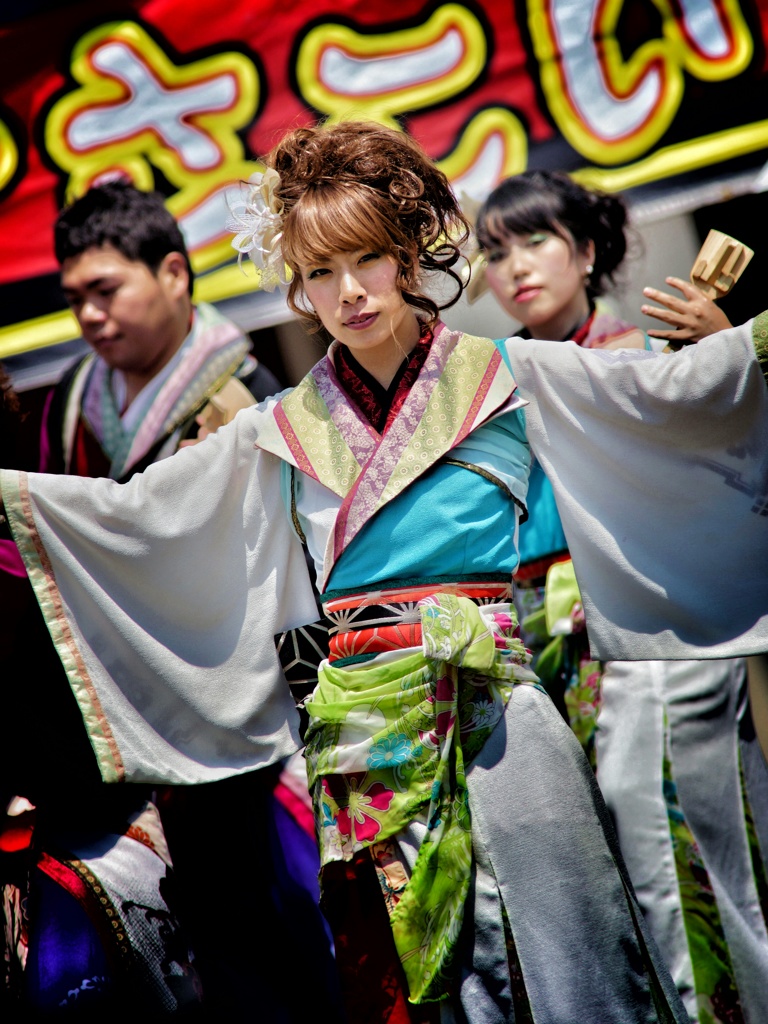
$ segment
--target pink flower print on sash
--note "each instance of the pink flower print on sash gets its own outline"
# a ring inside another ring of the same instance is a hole
[[[493,629],[495,647],[498,649],[506,649],[508,638],[519,636],[516,618],[509,614],[509,612],[496,612],[492,614],[492,619],[498,629]]]
[[[511,662],[523,666],[529,664],[531,660],[531,654],[523,645],[516,613],[511,611],[484,609],[485,615],[491,629],[495,648],[498,656],[505,662]]]
[[[360,786],[368,773],[361,772],[340,776],[324,777],[322,783],[325,794],[336,803],[339,809],[336,816],[336,822],[340,835],[355,842],[364,843],[371,843],[381,831],[382,825],[375,815],[377,811],[382,814],[388,810],[394,796],[394,791],[386,787],[380,782],[375,782],[361,792]],[[343,783],[345,793],[333,794],[331,781]]]
[[[422,743],[429,749],[438,749],[452,731],[456,715],[456,701],[457,693],[456,680],[449,675],[445,675],[436,680],[435,693],[427,697],[427,702],[434,706],[435,722],[433,729],[419,732],[419,737]]]

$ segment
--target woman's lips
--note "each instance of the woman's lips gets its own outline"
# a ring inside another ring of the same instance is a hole
[[[519,289],[514,296],[514,302],[524,302],[532,300],[539,295],[542,289],[536,286],[532,286]]]
[[[371,313],[361,314],[351,318],[344,322],[344,326],[353,330],[363,329],[371,325],[377,317],[379,313],[373,312]]]

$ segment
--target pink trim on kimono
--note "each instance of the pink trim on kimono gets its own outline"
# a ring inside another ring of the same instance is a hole
[[[516,388],[511,375],[500,390],[493,408],[485,408],[492,386],[506,370],[500,352],[492,342],[450,331],[443,323],[436,326],[431,350],[419,376],[388,432],[382,437],[373,454],[343,502],[334,525],[331,562],[326,567],[326,577],[344,550],[365,524],[378,510],[465,438],[486,417],[507,401]],[[460,403],[473,386],[474,390],[457,434],[441,433],[425,421],[434,419],[429,407],[438,402]],[[396,467],[408,456],[408,473],[398,473]],[[471,377],[482,370],[482,376],[478,385],[473,385]],[[461,371],[465,365],[470,371],[469,377]],[[431,435],[422,442],[417,435]],[[445,379],[452,374],[452,383]]]
[[[373,454],[381,437],[358,408],[350,402],[339,382],[332,356],[338,344],[334,343],[327,355],[326,359],[317,365],[312,372],[320,394],[328,409],[332,420],[347,443],[359,466],[363,467]]]
[[[499,350],[495,349],[481,381],[474,399],[457,435],[454,446],[458,444],[470,434],[475,425],[481,408],[489,392],[502,360]]]
[[[248,350],[248,344],[237,327],[229,322],[208,324],[197,309],[194,315],[194,329],[196,336],[178,366],[161,388],[143,419],[124,462],[127,469],[145,455],[160,436],[173,426],[174,413],[180,405],[185,412],[189,407],[186,392],[194,385],[201,370],[209,360],[218,355],[223,362],[240,364]],[[216,378],[228,367],[222,367]]]
[[[299,470],[317,481],[321,482],[315,471],[309,458],[306,453],[285,412],[282,403],[278,403],[274,409],[274,420],[291,454],[295,465]]]
[[[513,400],[516,385],[493,341],[453,332],[441,323],[435,327],[433,344],[419,375],[385,435],[379,435],[342,391],[332,362],[338,342],[333,343],[328,354],[293,391],[264,412],[264,423],[258,425],[255,446],[278,456],[339,496],[343,501],[326,549],[323,575],[326,580],[336,560],[372,516],[486,420],[527,403]]]
[[[574,336],[573,340],[583,348],[648,348],[647,335],[638,327],[619,318],[604,301],[598,299],[590,317]]]

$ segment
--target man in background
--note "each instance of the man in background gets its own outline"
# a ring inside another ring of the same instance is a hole
[[[10,765],[19,782],[13,790],[36,808],[32,908],[28,946],[19,951],[21,1004],[48,1012],[102,1013],[109,1008],[173,1014],[205,1011],[238,1018],[258,1007],[263,1019],[291,1024],[308,1016],[310,996],[334,1008],[336,984],[331,952],[316,904],[319,861],[313,840],[274,795],[283,792],[279,766],[198,787],[113,786],[101,783],[68,682],[46,636],[40,636],[46,706],[58,708],[51,729],[40,722],[39,689],[29,689],[13,713],[22,727]],[[43,424],[43,470],[124,481],[174,452],[197,432],[209,409],[238,381],[240,405],[248,388],[255,402],[280,389],[276,378],[249,353],[250,343],[242,331],[208,304],[192,304],[193,276],[183,236],[159,195],[143,193],[122,182],[95,187],[59,214],[53,235],[64,294],[92,351],[66,373],[47,402]],[[308,984],[286,990],[281,983],[287,961],[310,963]],[[51,739],[59,724],[67,759],[57,772]],[[39,756],[31,756],[28,734],[41,736]],[[31,629],[42,628],[36,607],[30,607]],[[88,685],[75,671],[72,688]]]
[[[93,189],[60,214],[54,232],[55,253],[60,264],[62,289],[92,352],[71,369],[55,390],[46,423],[50,449],[45,469],[79,475],[108,476],[121,481],[176,451],[182,439],[196,434],[195,418],[231,377],[239,379],[258,401],[280,389],[276,378],[249,353],[250,342],[240,329],[209,305],[192,303],[193,276],[182,233],[158,194],[144,193],[117,181]]]

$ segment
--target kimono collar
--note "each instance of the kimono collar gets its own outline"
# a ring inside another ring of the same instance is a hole
[[[362,411],[371,425],[381,434],[385,433],[404,403],[428,356],[434,336],[431,328],[422,322],[419,340],[414,349],[404,359],[389,386],[385,388],[358,362],[351,351],[341,344],[335,351],[335,369],[339,383],[348,396]]]
[[[641,329],[619,318],[604,301],[597,299],[590,317],[574,335],[573,340],[583,348],[606,348],[610,349],[631,348],[645,349],[647,345],[647,337]]]
[[[190,333],[182,344],[172,370],[163,380],[140,420],[129,430],[123,429],[110,386],[108,366],[98,357],[91,357],[90,369],[82,398],[82,415],[111,461],[110,476],[118,480],[147,454],[160,439],[170,435],[220,387],[224,380],[236,371],[249,351],[250,343],[237,326],[225,318],[212,306],[201,304],[196,308]]]
[[[441,323],[435,326],[434,340],[423,367],[387,431],[381,436],[342,390],[336,373],[335,356],[339,343],[334,341],[327,355],[292,392],[266,410],[258,426],[257,447],[271,452],[328,488],[343,500],[332,539],[331,565],[370,518],[489,418],[526,403],[515,396],[516,384],[503,362],[498,348],[491,340],[454,332]]]
[[[555,340],[572,340],[582,348],[647,348],[647,337],[641,329],[619,318],[605,301],[599,298],[590,307],[589,317],[580,325],[575,325],[569,330],[564,338]],[[517,333],[519,337],[530,339],[534,337],[527,328]]]

